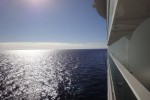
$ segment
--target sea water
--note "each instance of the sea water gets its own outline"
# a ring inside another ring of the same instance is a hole
[[[0,51],[0,100],[107,100],[107,66],[106,62],[107,56],[107,51],[104,49],[97,49],[95,50],[10,50]]]

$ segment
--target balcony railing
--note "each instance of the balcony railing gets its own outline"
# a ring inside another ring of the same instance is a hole
[[[108,85],[111,86],[111,92],[113,87],[114,87],[115,92],[116,100],[136,100],[134,99],[141,100],[150,100],[150,93],[135,77],[120,63],[109,51],[109,63],[108,67],[109,67],[108,70],[110,69],[111,73],[108,74],[112,74],[107,76],[111,78],[108,78],[108,81],[112,82],[114,86]],[[114,99],[109,99],[109,98],[108,96],[108,100],[112,100]],[[110,94],[109,92],[109,96],[113,97]],[[109,82],[107,83],[111,84]],[[112,80],[111,79],[112,76]],[[130,93],[131,92],[133,93]],[[110,67],[109,66],[110,65]]]

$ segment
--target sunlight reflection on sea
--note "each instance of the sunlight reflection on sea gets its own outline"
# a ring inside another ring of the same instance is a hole
[[[75,95],[80,93],[82,91],[82,87],[76,87],[78,84],[80,75],[82,77],[81,73],[77,75],[77,71],[73,76],[73,71],[74,71],[80,67],[78,66],[82,67],[81,64],[87,60],[82,56],[80,57],[75,54],[77,53],[66,53],[69,51],[53,50],[49,51],[39,50],[12,50],[8,51],[1,51],[0,56],[0,99],[19,100],[71,100],[75,100],[73,99],[68,99],[70,98],[74,98]],[[76,91],[73,90],[76,88]],[[85,73],[87,72],[82,72]]]

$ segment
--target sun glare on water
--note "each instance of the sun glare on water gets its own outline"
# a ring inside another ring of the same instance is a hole
[[[40,50],[16,50],[16,53],[20,54],[18,55],[31,56],[37,56],[42,54],[44,52]]]
[[[49,51],[47,50],[13,50],[9,52],[13,54],[14,54],[18,57],[24,58],[25,61],[29,61],[33,63],[34,62],[38,60],[42,57],[43,57],[45,53],[50,52],[50,49]]]
[[[13,50],[9,52],[13,54],[14,54],[20,57],[29,58],[37,58],[42,56],[46,53],[51,51],[53,50]]]

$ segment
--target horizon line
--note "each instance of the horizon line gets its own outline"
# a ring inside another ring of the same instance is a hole
[[[31,50],[32,49],[37,49],[35,50],[39,49],[43,49],[41,50],[45,49],[49,50],[47,49],[106,49],[107,47],[108,46],[104,43],[68,43],[52,42],[0,42],[0,50],[6,50],[4,49],[8,50],[7,49],[11,50],[9,49],[15,50],[19,50],[17,49],[22,50],[27,49]]]

